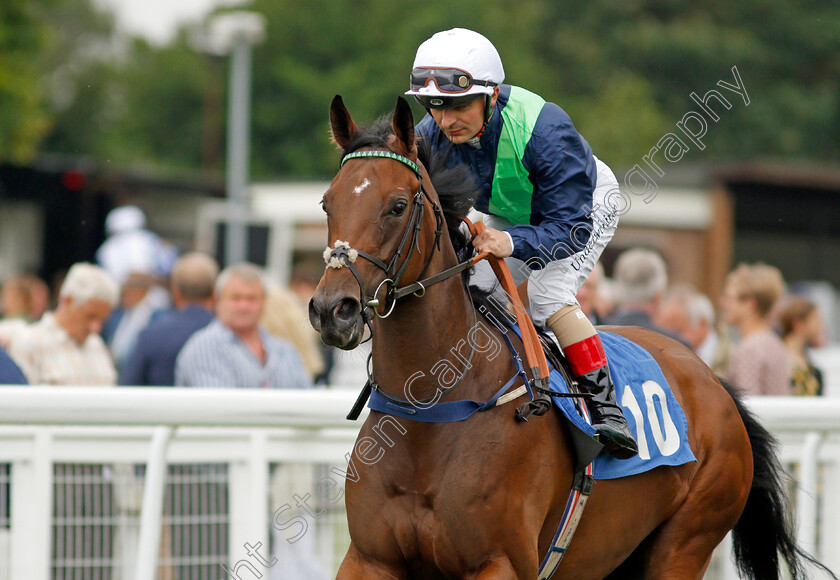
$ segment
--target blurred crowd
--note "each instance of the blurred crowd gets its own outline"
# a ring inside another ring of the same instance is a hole
[[[763,263],[741,263],[726,275],[721,295],[714,300],[691,285],[679,283],[669,284],[666,263],[657,252],[642,247],[624,251],[616,261],[612,278],[606,278],[600,264],[596,267],[578,295],[582,310],[597,324],[640,326],[654,330],[681,342],[692,350],[717,374],[751,395],[821,395],[823,391],[823,376],[810,357],[809,350],[827,345],[828,328],[816,303],[807,297],[789,293],[782,275],[776,267]]]
[[[305,304],[309,296],[270,282],[262,268],[248,263],[233,264],[220,272],[215,259],[205,253],[189,252],[179,256],[176,249],[147,228],[144,213],[135,206],[124,206],[111,211],[106,220],[107,239],[96,253],[96,263],[75,263],[57,283],[53,293],[39,277],[26,273],[4,279],[0,299],[0,384],[103,386],[107,385],[260,388],[307,388],[328,382],[325,352],[306,315]],[[302,293],[313,291],[313,285],[297,283],[294,287]]]
[[[212,256],[197,252],[181,254],[146,228],[144,212],[131,205],[112,210],[105,223],[108,237],[96,254],[96,264],[73,264],[52,292],[46,283],[30,273],[12,276],[3,281],[0,299],[0,384],[109,385],[260,388],[303,388],[329,384],[330,354],[309,324],[305,309],[317,281],[296,276],[288,287],[270,283],[262,269],[250,263],[233,264],[221,271]],[[740,264],[727,275],[721,296],[709,297],[690,284],[669,284],[667,266],[657,251],[636,247],[619,255],[609,279],[599,263],[577,295],[583,311],[596,324],[641,326],[655,330],[690,347],[713,371],[750,394],[785,395],[821,395],[824,378],[809,356],[809,349],[825,345],[828,334],[817,305],[806,297],[789,294],[779,269],[763,263]]]

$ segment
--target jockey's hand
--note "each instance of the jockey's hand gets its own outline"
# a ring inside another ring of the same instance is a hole
[[[487,252],[498,258],[505,258],[511,255],[513,250],[509,237],[505,232],[491,228],[487,228],[472,240],[473,245],[478,253]]]

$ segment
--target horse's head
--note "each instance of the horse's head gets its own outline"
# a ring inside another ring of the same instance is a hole
[[[443,222],[434,192],[429,193],[428,175],[418,162],[413,118],[409,105],[403,98],[399,98],[391,123],[369,130],[362,130],[354,123],[340,96],[335,96],[330,111],[333,139],[343,149],[342,166],[323,198],[322,205],[328,217],[328,247],[324,254],[327,268],[309,305],[310,321],[325,343],[344,349],[353,349],[361,342],[365,324],[374,313],[387,314],[393,306],[392,293],[396,286],[417,280],[426,268],[433,254],[433,247],[440,236]]]

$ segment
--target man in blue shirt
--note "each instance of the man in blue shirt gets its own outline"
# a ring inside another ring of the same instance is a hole
[[[24,374],[3,348],[0,345],[0,385],[26,385],[28,382]]]
[[[177,386],[252,388],[310,388],[312,381],[297,350],[289,343],[273,336],[258,324],[265,304],[266,287],[262,270],[253,264],[242,263],[227,267],[218,277],[215,288],[216,311],[217,319],[191,337],[177,356],[175,377]]]
[[[187,340],[198,330],[208,325],[212,319],[214,283],[219,270],[217,263],[212,257],[200,252],[191,252],[178,259],[171,273],[171,294],[176,310],[155,319],[139,334],[137,341],[120,374],[119,384],[127,386],[175,386],[175,358]]]
[[[518,284],[527,277],[531,314],[536,324],[553,330],[582,388],[594,396],[590,401],[593,424],[606,450],[618,458],[629,458],[637,453],[637,446],[618,405],[600,337],[580,309],[575,296],[615,231],[621,205],[620,191],[612,170],[594,156],[590,147],[561,108],[520,87],[503,84],[504,70],[497,49],[483,36],[467,29],[454,29],[435,34],[418,48],[407,91],[430,113],[415,128],[423,149],[449,167],[468,166],[479,188],[473,219],[482,219],[488,228],[473,240],[474,249],[507,259]],[[477,267],[471,283],[493,292],[499,287],[485,261]]]

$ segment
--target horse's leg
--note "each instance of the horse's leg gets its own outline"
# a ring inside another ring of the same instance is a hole
[[[401,580],[405,578],[406,574],[405,570],[401,570],[384,564],[371,562],[362,556],[351,542],[349,549],[337,573],[336,580]]]
[[[738,520],[749,492],[752,472],[751,465],[744,467],[742,457],[749,457],[749,448],[740,429],[735,428],[730,421],[728,430],[725,425],[721,430],[725,441],[706,456],[700,469],[693,479],[686,499],[672,517],[665,521],[649,539],[649,550],[646,555],[646,580],[701,580],[709,564],[713,551]]]

